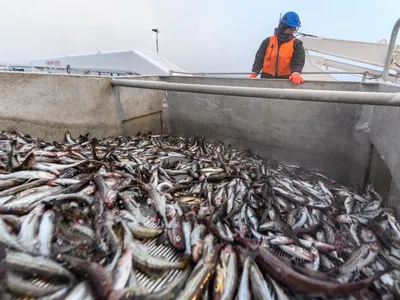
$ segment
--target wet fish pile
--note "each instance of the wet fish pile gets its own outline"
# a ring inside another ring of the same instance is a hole
[[[400,297],[399,273],[400,257],[400,227],[393,213],[370,185],[364,190],[344,186],[320,174],[309,172],[299,167],[266,161],[247,151],[239,151],[221,143],[211,144],[198,137],[190,138],[156,135],[119,136],[102,140],[81,136],[75,139],[67,132],[63,143],[45,141],[17,132],[3,131],[0,135],[0,295],[5,299],[259,299],[392,299]]]

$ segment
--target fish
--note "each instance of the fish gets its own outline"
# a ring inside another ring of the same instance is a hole
[[[337,269],[342,274],[350,273],[358,269],[361,269],[371,263],[379,253],[379,247],[375,246],[371,244],[363,244],[358,248],[353,252],[352,252],[350,257]]]
[[[63,141],[46,141],[18,131],[0,131],[0,292],[11,299],[34,297],[41,299],[207,299],[262,299],[323,298],[359,296],[380,298],[400,295],[399,273],[393,267],[400,267],[400,226],[393,210],[369,182],[365,187],[348,186],[330,179],[325,174],[308,171],[306,167],[264,159],[247,150],[240,150],[221,142],[213,143],[202,137],[185,137],[166,134],[139,133],[131,136],[114,136],[98,139],[85,134],[76,136],[68,129]]]
[[[307,260],[305,261],[313,262],[315,258],[313,254],[307,250],[301,247],[294,245],[279,245],[279,248],[283,251],[291,255],[300,259]]]
[[[45,257],[49,257],[51,253],[52,240],[54,232],[55,226],[55,217],[56,215],[54,211],[50,210],[46,210],[43,215],[39,226],[38,241],[38,246],[40,254]]]
[[[218,264],[216,268],[216,276],[213,289],[213,299],[220,299],[222,300],[233,299],[235,293],[238,285],[238,280],[239,276],[238,269],[238,258],[234,248],[230,243],[223,248],[221,252],[221,256]]]
[[[65,298],[65,300],[85,299],[92,299],[94,300],[94,296],[91,290],[91,288],[88,282],[89,281],[83,281],[75,285],[75,286],[68,294]]]
[[[185,244],[185,255],[187,256],[191,256],[192,254],[191,239],[191,235],[193,226],[192,222],[184,217],[184,219],[182,221],[183,232]]]
[[[158,228],[151,228],[147,227],[142,223],[133,215],[127,211],[125,210],[121,210],[119,214],[119,216],[123,218],[126,222],[127,227],[129,228],[132,233],[134,238],[141,239],[141,240],[146,239],[153,239],[159,237],[163,232],[163,230]]]
[[[95,175],[93,179],[99,192],[99,196],[104,203],[106,203],[109,208],[113,207],[114,204],[116,200],[117,196],[116,192],[113,190],[108,188],[108,187],[105,183],[104,178],[98,174],[96,175]]]
[[[215,267],[219,258],[221,250],[221,245],[213,245],[209,250],[204,253],[202,260],[198,262],[195,268],[188,278],[187,283],[183,289],[178,295],[176,299],[180,300],[189,299],[197,299],[198,295],[202,294],[204,290],[211,278],[215,271]]]
[[[61,290],[67,286],[66,284],[52,284],[46,281],[42,280],[27,280],[22,277],[17,275],[12,272],[8,272],[7,277],[7,286],[11,293],[15,295],[21,296],[42,297],[48,296],[60,290]]]
[[[241,300],[250,299],[251,297],[250,284],[250,268],[252,263],[252,259],[251,256],[247,256],[244,260],[243,267],[238,288],[238,299]]]
[[[23,272],[27,273],[36,274],[46,280],[52,281],[57,279],[63,282],[71,282],[75,281],[75,275],[68,270],[60,264],[50,259],[39,256],[33,256],[27,253],[19,252],[12,250],[8,250],[6,254],[5,263],[6,261],[6,268],[12,272]]]
[[[127,283],[132,270],[132,252],[129,248],[125,248],[115,267],[113,277],[113,289],[118,289],[116,290],[123,289],[126,285]]]
[[[331,295],[337,294],[354,292],[360,289],[369,287],[375,280],[390,271],[389,269],[379,272],[375,275],[359,281],[346,284],[313,279],[306,277],[301,274],[296,272],[276,257],[265,248],[252,244],[250,241],[243,238],[236,234],[235,237],[235,241],[242,246],[251,249],[255,251],[259,251],[259,255],[256,261],[261,270],[265,272],[278,281],[285,285],[289,285],[293,289],[300,291],[315,292],[319,292]]]
[[[272,289],[268,284],[265,279],[262,273],[255,262],[253,261],[250,267],[250,283],[253,297],[257,300],[271,300],[275,298],[273,298]]]
[[[193,229],[191,233],[191,239],[190,237],[192,252],[192,259],[194,262],[198,262],[202,254],[203,248],[203,240],[202,238],[205,234],[207,230],[206,226],[203,224],[201,224],[195,223]]]
[[[171,221],[168,224],[170,229],[168,229],[168,233],[169,239],[172,245],[178,250],[185,250],[186,245],[184,232],[182,216],[174,206],[172,208],[173,212]]]
[[[171,262],[168,260],[157,256],[151,255],[148,252],[147,246],[146,246],[137,240],[133,241],[129,246],[132,252],[132,258],[135,263],[135,266],[140,269],[151,274],[154,272],[160,272],[169,270],[174,269],[184,269],[187,264],[187,260],[182,259],[181,261]]]

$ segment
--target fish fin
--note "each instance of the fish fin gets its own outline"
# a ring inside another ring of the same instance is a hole
[[[161,244],[165,245],[169,245],[170,243],[169,237],[168,234],[168,230],[164,230],[162,234],[158,237],[155,243],[158,245],[162,245]]]
[[[31,152],[31,153],[27,155],[23,162],[19,164],[20,165],[14,167],[11,171],[14,172],[25,170],[30,170],[33,166],[35,164],[36,160],[35,156],[33,152]]]

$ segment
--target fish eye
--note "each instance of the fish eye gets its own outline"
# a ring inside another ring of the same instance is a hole
[[[175,240],[179,242],[181,239],[182,238],[178,235],[178,237],[177,235],[175,239],[177,239]]]

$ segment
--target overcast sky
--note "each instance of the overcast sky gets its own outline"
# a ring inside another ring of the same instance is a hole
[[[160,54],[187,71],[204,71],[217,72],[250,71],[256,50],[264,38],[272,34],[278,22],[280,14],[292,9],[299,14],[303,25],[301,32],[334,38],[376,42],[382,39],[389,40],[393,25],[400,16],[400,0],[318,0],[297,1],[287,0],[276,1],[256,0],[203,0],[199,1],[187,0],[82,0],[0,0],[1,7],[0,28],[1,43],[0,62],[25,61],[35,58],[138,48],[155,50],[155,35],[150,29],[159,27],[160,31]]]

